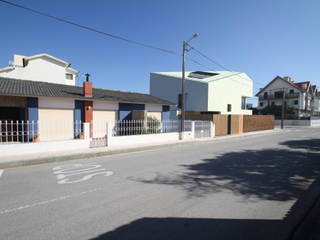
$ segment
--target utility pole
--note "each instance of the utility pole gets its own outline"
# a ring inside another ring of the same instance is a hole
[[[283,88],[283,93],[282,106],[281,121],[281,129],[285,128],[284,127],[284,121],[285,109],[285,105],[284,107],[285,103],[285,88]]]
[[[183,140],[184,131],[185,129],[184,125],[185,119],[185,57],[187,44],[194,38],[198,37],[198,34],[194,34],[188,41],[183,41],[183,51],[182,58],[183,56],[182,63],[182,78],[181,95],[181,114],[180,112],[181,118],[181,125],[180,136],[180,140]]]
[[[183,54],[182,71],[182,83],[181,106],[181,114],[180,112],[181,118],[181,132],[180,139],[183,140],[184,129],[185,115],[184,96],[185,88],[184,84],[185,80],[185,63],[186,45],[187,45],[186,41],[183,41]]]

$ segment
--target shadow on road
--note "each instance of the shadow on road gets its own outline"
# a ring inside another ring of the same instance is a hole
[[[270,230],[278,226],[281,222],[277,220],[257,220],[235,219],[208,219],[186,218],[142,218],[128,224],[94,238],[93,240],[102,240],[106,239],[111,240],[144,240],[142,239],[151,240],[226,240],[235,239],[239,240],[243,239],[248,240],[265,240],[275,239],[275,235],[273,237]]]
[[[133,180],[151,184],[165,184],[179,187],[185,190],[189,196],[196,196],[200,197],[206,194],[214,193],[225,190],[230,190],[237,194],[245,198],[254,197],[267,200],[271,200],[286,201],[298,198],[306,189],[310,184],[320,173],[320,152],[306,152],[298,150],[307,147],[310,149],[318,149],[320,139],[312,139],[301,141],[289,141],[281,144],[288,146],[288,149],[275,149],[247,150],[239,152],[229,152],[222,155],[211,158],[205,159],[196,164],[186,165],[182,165],[185,170],[182,174],[177,174],[159,175],[153,179],[149,180],[143,179],[135,179]]]
[[[311,205],[310,193],[319,189],[320,181],[312,182],[318,177],[320,170],[320,158],[319,139],[311,139],[309,140],[289,141],[282,143],[287,149],[264,149],[255,151],[251,150],[227,153],[213,158],[203,159],[200,163],[182,166],[186,169],[182,174],[173,176],[159,176],[151,180],[135,179],[139,181],[151,184],[166,184],[183,188],[189,194],[200,197],[207,194],[227,189],[247,197],[255,196],[261,199],[285,201],[298,199],[287,214],[285,218],[281,220],[247,219],[218,219],[188,218],[141,218],[94,238],[96,240],[106,239],[110,240],[125,239],[135,240],[140,239],[148,239],[152,240],[165,239],[175,240],[208,239],[224,240],[239,239],[253,240],[274,239],[287,239],[291,236],[306,212],[306,205]],[[299,150],[307,148],[314,152],[307,152]]]
[[[294,140],[288,141],[281,143],[281,144],[289,147],[295,149],[302,149],[314,151],[320,151],[320,139],[309,139],[307,140]]]

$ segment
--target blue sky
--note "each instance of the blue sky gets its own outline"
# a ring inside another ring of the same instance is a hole
[[[320,45],[320,0],[270,0],[266,1],[254,0],[219,0],[163,0],[159,1],[147,0],[110,0],[106,1],[94,0],[87,1],[63,0],[50,1],[32,0],[12,0],[12,2],[19,4],[116,35],[178,52],[182,52],[182,41],[187,39],[195,33],[201,34],[190,43],[196,48],[231,70],[247,73],[254,82],[254,94],[277,75],[284,76],[291,76],[293,81],[310,81],[320,87],[319,69]],[[0,48],[0,67],[5,67],[12,58],[14,53],[29,55],[45,52],[72,63],[72,67],[83,73],[90,73],[95,87],[142,92],[149,92],[149,72],[166,71],[181,71],[181,57],[138,46],[103,36],[13,7],[0,2],[1,43]],[[224,70],[190,50],[187,55],[213,70]],[[187,60],[186,71],[208,69]]]

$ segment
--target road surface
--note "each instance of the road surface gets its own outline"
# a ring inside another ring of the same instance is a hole
[[[199,142],[140,152],[15,168],[3,170],[0,180],[0,239],[78,239],[255,239],[275,239],[282,227],[282,223],[297,199],[304,195],[309,186],[320,175],[320,128],[299,128],[267,134],[233,138],[207,142]]]

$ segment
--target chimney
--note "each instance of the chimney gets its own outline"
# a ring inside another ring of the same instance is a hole
[[[83,84],[83,91],[84,91],[83,93],[85,97],[92,97],[92,82],[89,81],[90,74],[86,73],[88,74],[85,74],[86,78],[86,80]]]
[[[287,76],[283,77],[283,79],[289,82],[293,82],[291,81],[291,77]]]

